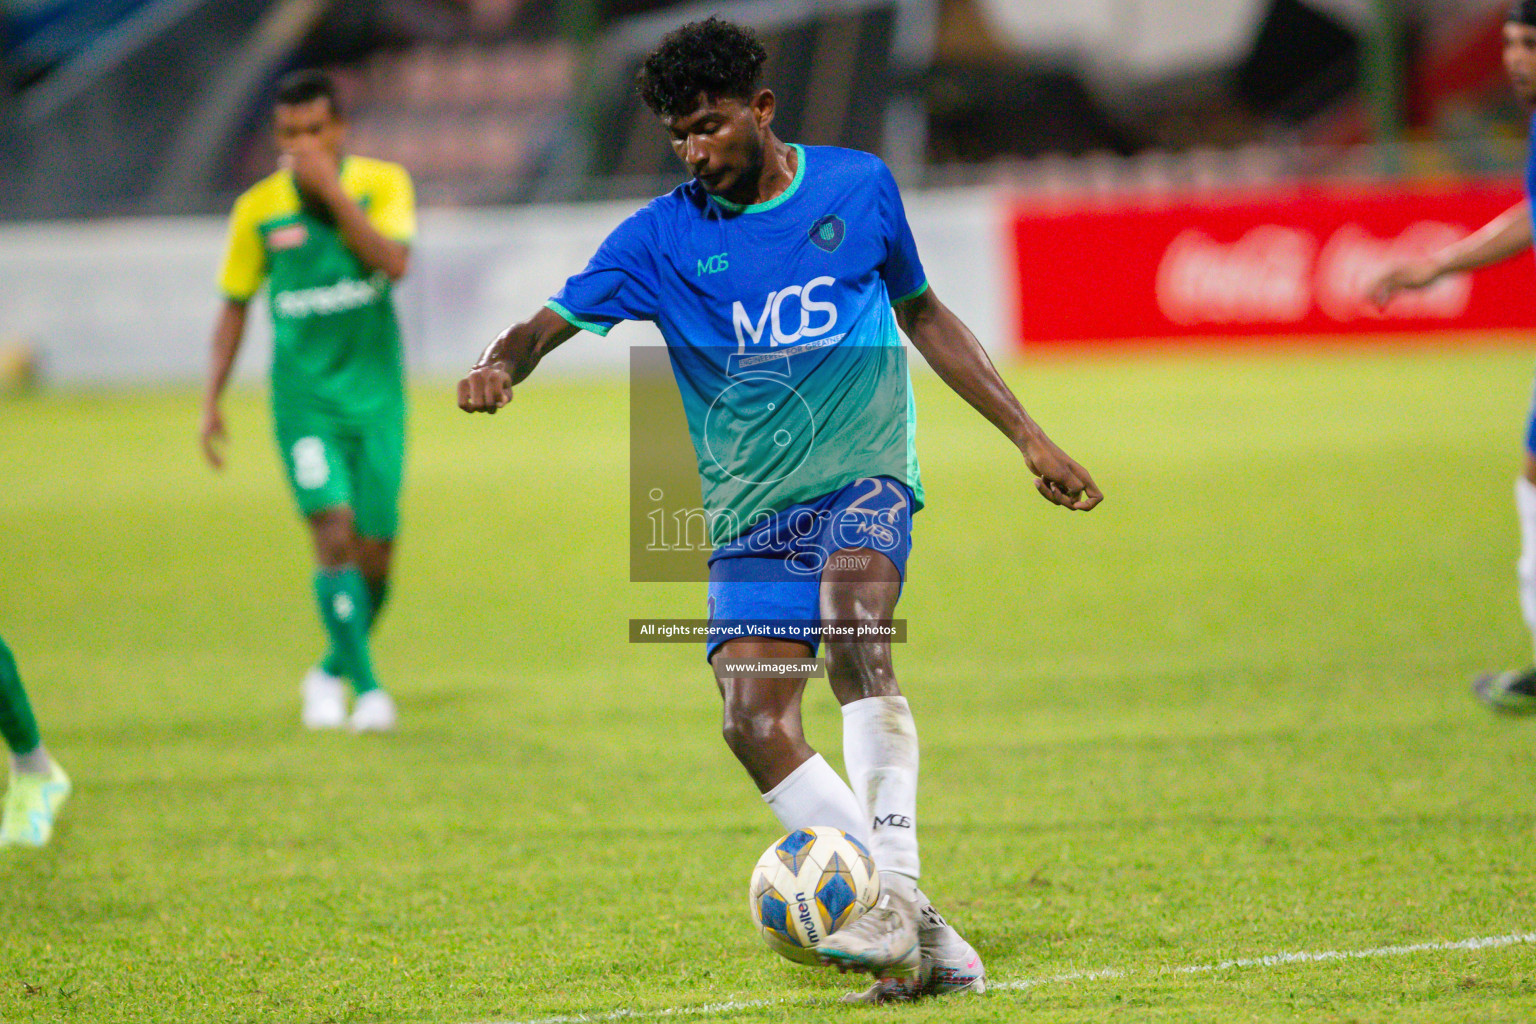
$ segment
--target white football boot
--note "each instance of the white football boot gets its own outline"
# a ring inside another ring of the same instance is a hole
[[[0,819],[0,846],[40,847],[46,845],[52,835],[56,817],[71,791],[71,781],[57,762],[52,762],[47,772],[40,774],[16,772],[13,768]]]
[[[310,670],[303,680],[301,688],[303,702],[301,715],[302,725],[311,730],[338,729],[346,727],[348,714],[347,703],[348,687],[343,679],[333,676],[317,666]]]
[[[395,704],[387,692],[381,689],[373,689],[358,696],[349,723],[350,729],[355,733],[372,732],[389,732],[395,728],[397,716]]]
[[[873,1004],[914,1000],[922,997],[967,993],[980,994],[986,992],[985,969],[976,951],[939,913],[919,889],[920,916],[918,926],[921,960],[917,975],[909,978],[881,978],[862,993],[851,993],[843,997],[843,1002]]]
[[[917,976],[921,961],[918,934],[919,904],[898,893],[895,886],[886,883],[882,877],[882,893],[874,906],[850,925],[830,935],[816,947],[823,963],[835,966],[841,971],[853,971],[873,974],[880,978],[911,980]]]

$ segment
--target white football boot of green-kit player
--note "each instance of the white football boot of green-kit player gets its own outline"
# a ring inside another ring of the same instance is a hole
[[[919,889],[918,896],[920,911],[918,926],[920,965],[916,974],[905,978],[892,977],[879,979],[862,993],[851,993],[843,997],[843,1002],[873,1004],[908,1001],[924,997],[967,993],[980,994],[986,992],[985,969],[977,952],[942,916]]]
[[[395,703],[388,693],[381,689],[374,689],[358,695],[348,725],[353,732],[389,732],[395,728],[397,716]]]
[[[60,766],[54,761],[45,773],[39,774],[12,771],[0,819],[0,846],[42,847],[51,839],[56,818],[72,788],[69,778]]]
[[[317,666],[310,669],[302,684],[302,707],[301,718],[305,727],[311,730],[340,729],[346,726],[348,721],[347,693],[348,687],[343,679],[333,676]]]

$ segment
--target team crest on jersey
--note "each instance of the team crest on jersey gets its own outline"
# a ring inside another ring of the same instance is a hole
[[[816,221],[810,228],[809,235],[811,242],[828,253],[835,251],[844,239],[846,228],[845,224],[836,214],[827,214]]]
[[[295,223],[270,231],[267,237],[269,251],[281,251],[301,247],[307,240],[307,227],[302,223]]]

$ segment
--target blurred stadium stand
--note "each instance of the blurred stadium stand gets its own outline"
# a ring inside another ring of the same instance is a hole
[[[79,2],[50,3],[45,0],[13,0],[7,6],[7,49],[9,53],[7,83],[9,89],[21,88],[41,77],[58,64],[84,50],[100,36],[126,21],[151,0],[120,0],[97,3]]]
[[[1508,202],[1525,148],[1526,116],[1511,101],[1498,61],[1502,0],[1076,0],[745,0],[713,4],[657,0],[9,0],[0,17],[0,271],[0,349],[26,355],[29,372],[46,384],[195,380],[203,371],[215,295],[210,285],[233,196],[275,166],[269,127],[271,89],[285,70],[320,64],[335,73],[353,124],[353,149],[404,163],[427,210],[400,299],[412,373],[449,376],[515,313],[537,306],[635,205],[683,178],[632,86],[637,63],[672,26],[716,11],[755,27],[765,42],[785,137],[879,151],[898,174],[932,281],[989,346],[1029,344],[1025,291],[1049,277],[1020,262],[1016,231],[1057,230],[1051,216],[1140,214],[1137,278],[1141,338],[1182,329],[1151,285],[1167,252],[1194,254],[1178,280],[1219,313],[1274,284],[1247,237],[1308,237],[1320,255],[1287,278],[1297,295],[1315,270],[1331,300],[1307,309],[1320,329],[1364,329],[1376,323],[1339,298],[1371,267],[1423,233],[1398,221],[1349,230],[1297,220],[1311,201],[1296,182],[1349,180],[1348,194],[1396,211],[1407,178],[1465,198],[1434,230],[1471,226],[1488,202]],[[1181,248],[1150,229],[1229,201],[1232,187],[1245,189],[1256,210],[1246,221],[1212,220],[1234,236]],[[652,324],[632,324],[615,345],[566,348],[551,364],[574,372],[623,371],[629,344],[659,344]],[[245,375],[264,365],[271,334],[259,316],[242,356]],[[1457,191],[1438,183],[1492,175],[1503,181]],[[1113,229],[1122,257],[1135,247],[1124,223]],[[1246,329],[1294,330],[1295,323],[1252,322]]]
[[[920,159],[921,131],[912,124],[920,116],[914,94],[922,56],[930,49],[932,3],[922,0],[762,0],[728,8],[729,15],[757,28],[768,54],[766,76],[778,97],[774,128],[784,137],[811,144],[836,144],[880,152],[899,165]],[[653,192],[678,181],[676,158],[631,84],[641,61],[672,26],[716,12],[718,4],[683,4],[616,22],[597,41],[586,82],[572,116],[535,185],[533,195],[543,200]]]
[[[750,0],[710,4],[617,0],[9,0],[3,10],[3,87],[0,91],[0,218],[224,211],[231,197],[273,165],[265,118],[272,84],[289,67],[321,63],[341,79],[354,124],[354,148],[407,165],[427,205],[475,205],[645,195],[676,182],[680,172],[631,87],[638,61],[667,29],[684,20],[719,12],[757,27],[770,53],[768,76],[780,97],[778,128],[789,138],[879,151],[912,184],[1002,183],[1021,189],[1181,188],[1305,177],[1394,175],[1444,177],[1510,172],[1521,157],[1525,120],[1508,99],[1497,60],[1503,0],[1084,0],[1065,6],[1044,0]],[[1402,126],[1382,136],[1367,71],[1385,69]]]

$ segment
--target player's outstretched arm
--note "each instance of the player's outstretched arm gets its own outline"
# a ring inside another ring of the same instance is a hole
[[[1446,275],[1478,269],[1513,257],[1532,245],[1533,231],[1529,202],[1523,201],[1498,216],[1474,233],[1424,259],[1392,266],[1373,281],[1366,293],[1378,307],[1383,307],[1400,291],[1424,288]]]
[[[1020,449],[1043,497],[1068,509],[1088,511],[1103,500],[1103,495],[1086,470],[1052,442],[1027,413],[995,369],[979,342],[961,320],[938,300],[931,287],[895,307],[898,322],[911,341],[945,383],[981,413]]]
[[[205,458],[214,469],[221,469],[223,464],[222,447],[227,437],[219,403],[243,338],[248,304],[227,298],[221,308],[213,333],[210,363],[206,382],[199,438]]]
[[[494,413],[512,400],[512,387],[525,379],[547,353],[577,333],[578,329],[550,309],[541,307],[533,316],[506,329],[484,350],[476,364],[458,384],[458,404],[462,411]]]

